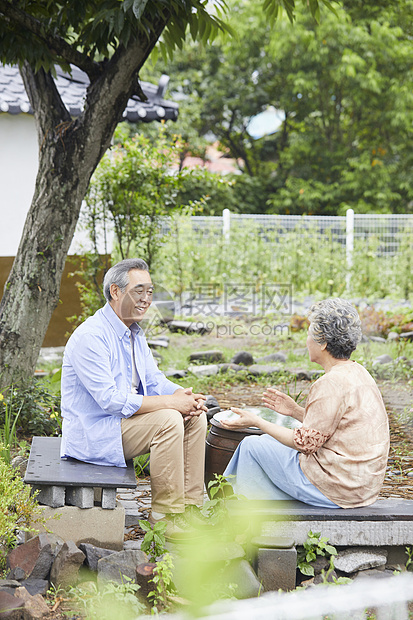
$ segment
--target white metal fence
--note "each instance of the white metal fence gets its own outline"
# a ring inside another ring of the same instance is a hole
[[[408,609],[413,600],[413,574],[405,573],[397,576],[380,579],[363,578],[348,585],[320,587],[289,593],[269,593],[257,598],[240,601],[219,601],[209,608],[208,613],[201,616],[212,620],[354,620],[365,620],[370,617],[379,620],[408,620],[413,617],[413,612]],[[188,620],[188,614],[175,614],[168,617],[172,620]]]
[[[347,255],[351,254],[355,241],[366,242],[374,237],[376,244],[375,251],[381,255],[394,255],[398,250],[404,238],[409,237],[413,243],[413,214],[354,214],[353,209],[348,210],[346,216],[311,216],[259,214],[234,214],[225,209],[222,216],[195,216],[191,218],[192,228],[195,233],[203,233],[205,242],[222,235],[227,240],[240,229],[245,228],[266,238],[274,238],[274,235],[295,231],[299,233],[305,231],[329,234],[333,240],[346,247]],[[170,228],[165,221],[163,233]]]

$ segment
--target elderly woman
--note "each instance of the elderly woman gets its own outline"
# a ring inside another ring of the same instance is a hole
[[[375,381],[364,367],[349,359],[361,338],[360,320],[356,310],[347,300],[331,299],[314,304],[310,310],[307,343],[310,360],[321,365],[326,373],[311,386],[305,409],[298,405],[292,398],[273,388],[268,388],[263,395],[263,401],[268,408],[301,421],[302,426],[293,430],[269,422],[248,411],[233,408],[239,419],[221,422],[226,428],[233,429],[254,426],[260,428],[265,434],[245,438],[237,448],[224,474],[236,476],[231,481],[235,491],[251,499],[296,499],[311,505],[330,508],[351,508],[369,505],[377,499],[384,479],[389,446],[388,419],[381,395]]]

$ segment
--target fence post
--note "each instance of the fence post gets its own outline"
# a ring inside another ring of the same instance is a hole
[[[224,240],[225,242],[229,242],[230,238],[230,221],[231,215],[230,210],[226,208],[226,209],[223,210],[223,234]]]
[[[351,283],[351,270],[353,263],[354,236],[354,210],[349,208],[346,212],[346,262],[347,266],[346,281],[346,290],[349,291]]]

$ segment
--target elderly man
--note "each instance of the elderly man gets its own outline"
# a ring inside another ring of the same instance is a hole
[[[103,287],[107,304],[76,329],[66,345],[62,371],[62,412],[63,420],[61,457],[70,457],[95,464],[126,467],[125,460],[150,452],[152,500],[151,524],[163,518],[167,521],[167,531],[172,537],[185,531],[186,511],[202,504],[206,423],[204,396],[185,389],[167,379],[157,367],[139,323],[152,303],[153,287],[147,264],[142,259],[125,259],[109,269],[104,279]]]

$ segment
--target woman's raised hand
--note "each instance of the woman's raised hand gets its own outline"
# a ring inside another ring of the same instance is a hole
[[[232,411],[238,415],[238,418],[229,420],[220,420],[220,424],[226,428],[231,429],[246,428],[252,426],[258,426],[262,419],[255,414],[249,411],[231,407],[231,411]]]
[[[266,407],[283,415],[290,416],[301,421],[304,409],[297,404],[290,396],[274,388],[270,387],[269,386],[263,394],[262,400]]]

